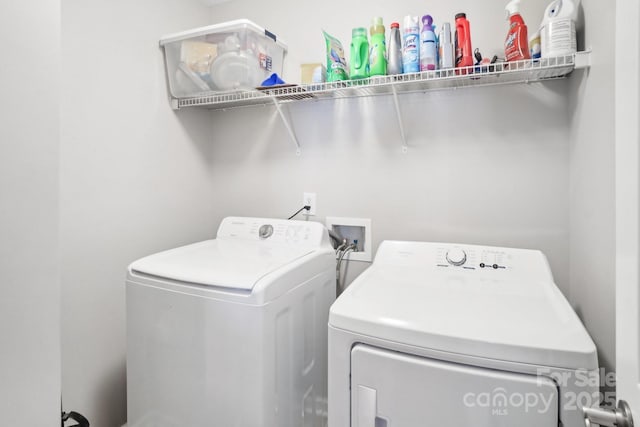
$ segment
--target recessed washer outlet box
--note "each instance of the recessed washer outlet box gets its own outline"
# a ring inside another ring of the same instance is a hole
[[[347,244],[356,243],[357,252],[349,252],[344,258],[355,261],[372,262],[372,249],[371,226],[371,219],[361,218],[327,217],[326,222],[327,228],[347,240]]]

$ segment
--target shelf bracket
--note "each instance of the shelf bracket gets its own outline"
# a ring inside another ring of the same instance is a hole
[[[296,155],[300,156],[301,152],[300,145],[296,135],[290,122],[286,116],[278,99],[274,97],[273,100],[280,117],[284,125],[288,132],[290,137],[296,146]]]
[[[399,104],[397,90],[395,86],[392,86],[392,90],[395,108],[396,114],[400,132],[402,145],[402,152],[407,154],[408,149],[403,121],[402,122],[402,117]]]
[[[582,52],[579,52],[575,53],[575,69],[579,69],[588,68],[591,66],[591,52],[592,52],[591,48],[590,48]]]

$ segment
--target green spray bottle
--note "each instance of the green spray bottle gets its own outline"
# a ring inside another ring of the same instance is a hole
[[[370,61],[370,76],[387,75],[387,70],[386,45],[385,38],[385,28],[383,24],[383,19],[380,17],[376,17],[372,19],[372,24],[370,28],[371,39],[370,56],[369,63]]]
[[[369,46],[366,28],[359,27],[352,30],[352,39],[350,53],[350,75],[351,79],[361,79],[369,77]]]

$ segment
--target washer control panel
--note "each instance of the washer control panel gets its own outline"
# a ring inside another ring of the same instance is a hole
[[[218,230],[217,238],[222,239],[232,239],[255,240],[277,243],[308,245],[321,245],[328,237],[327,232],[323,225],[319,223],[310,221],[294,221],[278,219],[255,218],[229,217],[223,220]]]

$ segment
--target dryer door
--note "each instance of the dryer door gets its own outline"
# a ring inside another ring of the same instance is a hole
[[[558,427],[558,391],[555,383],[548,378],[493,370],[446,362],[409,355],[359,344],[353,348],[351,356],[351,381],[352,427],[440,427],[445,426],[476,427]]]

